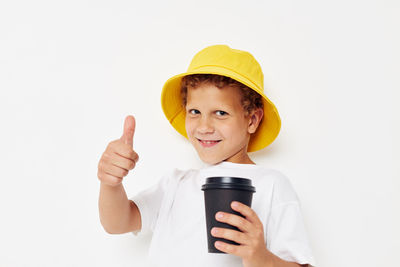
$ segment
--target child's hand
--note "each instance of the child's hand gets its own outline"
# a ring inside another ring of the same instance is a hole
[[[126,116],[124,124],[124,131],[122,137],[109,143],[99,162],[98,167],[98,177],[101,182],[108,185],[112,186],[116,186],[122,183],[122,179],[128,174],[129,170],[132,170],[135,166],[139,158],[137,153],[133,149],[133,139],[135,128],[135,120],[133,116]]]
[[[219,241],[215,242],[216,248],[224,252],[238,256],[242,258],[242,262],[245,267],[262,266],[268,266],[267,263],[271,260],[269,256],[270,252],[267,250],[264,238],[264,232],[262,223],[253,209],[246,205],[237,201],[233,201],[231,204],[232,209],[240,213],[246,217],[244,218],[234,214],[222,212],[218,212],[216,215],[216,220],[238,227],[242,232],[230,229],[214,227],[211,232],[213,236],[222,238],[234,241],[241,246],[234,245]],[[217,217],[219,214],[223,214],[222,218]],[[214,233],[214,229],[218,229],[218,233]],[[233,206],[238,203],[237,207]]]

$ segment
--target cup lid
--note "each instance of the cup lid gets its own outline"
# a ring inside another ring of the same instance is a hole
[[[247,191],[256,192],[255,188],[256,187],[252,186],[252,182],[250,179],[244,178],[225,176],[220,176],[218,177],[210,177],[206,178],[206,182],[203,186],[202,184],[201,190],[218,189],[226,189],[243,190]]]

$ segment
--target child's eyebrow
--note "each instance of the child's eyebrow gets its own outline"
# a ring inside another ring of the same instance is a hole
[[[213,109],[218,110],[230,110],[234,108],[232,105],[228,104],[223,104],[225,105],[221,105]]]
[[[216,111],[220,110],[225,111],[229,110],[231,111],[235,109],[234,105],[225,103],[224,104],[220,103],[222,104],[216,104],[216,105],[211,107],[210,110]],[[185,107],[186,110],[194,109],[201,110],[202,108],[195,103],[191,104],[187,103]]]
[[[186,105],[185,108],[186,110],[193,109],[198,109],[194,106],[192,106]]]

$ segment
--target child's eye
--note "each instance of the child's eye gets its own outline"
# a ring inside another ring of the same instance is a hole
[[[227,112],[219,110],[215,112],[217,113],[216,114],[220,116],[223,116],[227,114]]]
[[[191,109],[187,112],[190,114],[195,115],[201,113],[197,110],[195,109]]]

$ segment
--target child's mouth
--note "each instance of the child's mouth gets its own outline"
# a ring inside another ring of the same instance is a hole
[[[197,139],[203,147],[211,147],[215,145],[221,141],[222,140],[205,140]]]

